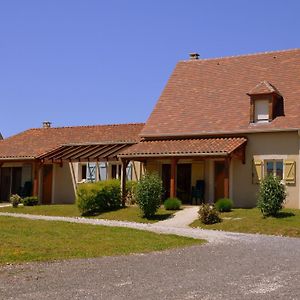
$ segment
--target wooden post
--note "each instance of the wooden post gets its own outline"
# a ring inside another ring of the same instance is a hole
[[[231,158],[227,157],[225,159],[224,181],[224,198],[229,198],[229,177],[230,163],[230,159]]]
[[[122,200],[122,206],[125,207],[126,203],[126,195],[127,197],[126,188],[126,174],[127,176],[126,172],[127,166],[129,162],[130,161],[124,160],[122,160],[122,169],[121,184]]]
[[[176,178],[177,164],[177,160],[176,158],[172,158],[171,165],[171,169],[170,186],[170,196],[171,198],[176,197]]]
[[[38,162],[34,162],[33,165],[33,196],[38,197],[39,195],[39,174],[40,166]]]

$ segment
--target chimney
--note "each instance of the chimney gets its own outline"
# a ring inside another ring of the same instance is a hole
[[[199,54],[197,53],[190,53],[189,56],[190,56],[190,60],[198,60],[199,58]]]
[[[45,128],[51,128],[51,122],[47,121],[45,121],[42,123],[42,127]]]

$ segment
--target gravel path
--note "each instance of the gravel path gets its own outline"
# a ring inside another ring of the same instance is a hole
[[[119,221],[98,219],[93,219],[77,217],[67,217],[49,216],[35,215],[15,213],[0,213],[0,216],[8,216],[18,218],[22,218],[34,220],[61,221],[66,222],[86,224],[107,226],[118,227],[124,227],[155,232],[155,233],[172,234],[189,237],[203,239],[207,240],[213,243],[224,243],[228,241],[233,240],[247,239],[253,235],[250,234],[234,233],[222,231],[210,230],[196,229],[198,228],[173,227],[159,224],[160,222],[152,224]]]

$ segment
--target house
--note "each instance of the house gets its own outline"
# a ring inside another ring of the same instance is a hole
[[[11,194],[17,193],[23,196],[37,195],[43,204],[58,203],[74,203],[77,184],[86,180],[93,181],[114,178],[121,178],[125,173],[128,179],[139,179],[141,170],[139,163],[127,163],[123,166],[117,156],[120,151],[139,141],[139,133],[144,125],[143,123],[91,126],[83,126],[52,128],[50,122],[44,122],[42,128],[30,129],[8,138],[0,141],[0,200],[7,201]],[[124,173],[121,171],[124,166]]]
[[[164,187],[164,197],[179,197],[184,203],[197,204],[204,202],[213,202],[220,198],[227,197],[232,198],[236,207],[253,207],[256,203],[259,184],[263,177],[269,174],[277,175],[287,187],[287,207],[300,208],[300,160],[300,49],[209,59],[200,59],[197,53],[191,54],[189,60],[179,62],[169,80],[146,124],[131,124],[53,128],[49,122],[45,122],[42,128],[28,130],[12,137],[0,141],[0,199],[5,201],[12,192],[32,193],[40,198],[43,203],[74,202],[76,185],[85,180],[96,180],[119,177],[122,182],[123,199],[124,201],[126,178],[138,179],[145,171],[158,173],[162,179]]]
[[[300,167],[300,49],[209,59],[199,59],[199,54],[192,53],[189,60],[179,62],[176,67],[150,116],[140,133],[141,141],[119,153],[119,158],[140,161],[145,165],[146,170],[158,172],[162,178],[165,189],[165,197],[179,197],[185,203],[211,202],[224,197],[231,197],[237,207],[253,207],[256,202],[259,183],[264,176],[270,173],[281,178],[287,188],[287,207],[300,208],[300,182],[299,177]]]

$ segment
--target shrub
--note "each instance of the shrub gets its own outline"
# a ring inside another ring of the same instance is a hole
[[[121,185],[120,180],[114,179],[111,180],[101,181],[97,183],[99,185],[99,189],[100,189],[97,197],[103,208],[103,210],[113,210],[121,207],[122,203],[121,194]]]
[[[79,185],[77,190],[76,201],[77,206],[82,215],[90,215],[100,213],[104,211],[113,210],[119,208],[121,205],[121,195],[120,180],[108,180],[94,183],[84,183]]]
[[[79,185],[77,189],[76,202],[77,206],[79,210],[82,215],[90,215],[95,213],[99,211],[101,211],[101,209],[97,200],[98,185],[95,183],[84,183]]]
[[[25,197],[22,201],[23,205],[26,206],[33,206],[38,205],[38,201],[39,202],[37,197],[33,196],[29,196],[31,197]]]
[[[19,195],[15,194],[14,194],[10,196],[10,202],[12,205],[12,206],[16,208],[20,204],[22,199]]]
[[[230,212],[233,206],[233,201],[231,199],[227,198],[223,198],[218,200],[217,201],[215,204],[215,208],[216,206],[217,211],[222,212]]]
[[[166,210],[179,210],[182,204],[181,200],[180,200],[177,198],[169,198],[164,201],[164,206]]]
[[[126,201],[128,205],[132,205],[136,203],[136,194],[137,182],[135,181],[127,181],[126,184]]]
[[[285,187],[280,181],[280,179],[271,175],[266,177],[261,181],[258,198],[257,206],[261,211],[264,216],[275,216],[283,207],[284,202],[286,198],[286,194]]]
[[[221,219],[219,216],[218,212],[213,205],[207,204],[202,204],[200,207],[198,212],[200,221],[204,224],[213,224],[218,223],[222,220]]]
[[[147,218],[153,217],[160,206],[162,193],[163,191],[162,182],[158,175],[154,174],[150,174],[146,173],[140,180],[137,185],[136,193],[137,199],[137,203],[143,213],[143,216]]]

